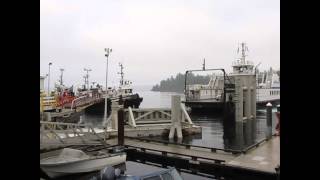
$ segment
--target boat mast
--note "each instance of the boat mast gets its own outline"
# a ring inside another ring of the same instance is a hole
[[[63,86],[63,73],[64,69],[62,68],[60,68],[61,73],[60,78],[60,85]]]
[[[204,57],[203,64],[203,70],[205,70],[205,59]]]
[[[86,85],[89,91],[90,88],[89,87],[89,72],[93,70],[85,68],[84,67],[84,71],[86,71],[86,75],[84,76],[85,82],[85,87],[86,89]]]
[[[124,82],[124,76],[123,69],[124,69],[122,64],[120,63],[119,62],[120,70],[120,74],[119,72],[117,73],[121,75],[120,84],[120,86],[122,86]]]
[[[242,42],[244,43],[241,43],[241,56],[240,60],[241,58],[241,63],[245,64],[245,58],[247,55],[246,56],[246,51],[250,51],[249,50],[246,44],[247,43]],[[238,49],[238,54],[239,52],[239,47]]]

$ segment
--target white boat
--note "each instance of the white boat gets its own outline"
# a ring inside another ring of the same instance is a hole
[[[228,80],[233,79],[234,76],[243,75],[247,74],[256,75],[256,101],[257,105],[264,105],[269,102],[275,102],[274,104],[279,103],[280,99],[280,79],[276,72],[271,69],[267,72],[257,73],[257,65],[254,69],[254,63],[246,60],[246,50],[248,50],[247,46],[242,42],[241,47],[242,56],[237,60],[232,63],[233,73],[225,74]],[[190,107],[193,109],[208,109],[212,110],[216,109],[219,110],[223,108],[224,98],[224,89],[226,85],[224,74],[212,74],[209,83],[205,85],[201,84],[193,84],[189,85],[185,84],[185,88],[186,106]],[[205,67],[203,67],[203,70],[193,70],[196,71],[205,71]]]
[[[80,173],[84,173],[89,172],[98,171],[108,166],[113,166],[125,163],[126,159],[126,154],[124,153],[109,154],[101,151],[96,154],[90,154],[92,155],[87,154],[80,150],[68,148],[65,148],[57,155],[41,159],[40,164],[41,169],[51,178],[54,178],[67,175]]]
[[[264,105],[269,102],[279,101],[280,99],[280,79],[277,73],[271,69],[267,72],[262,72],[257,74],[257,104],[261,104]]]

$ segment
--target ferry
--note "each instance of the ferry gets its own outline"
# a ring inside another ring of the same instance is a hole
[[[186,106],[192,109],[203,110],[201,109],[220,110],[223,108],[223,105],[227,98],[233,98],[231,97],[225,97],[224,93],[228,86],[232,86],[232,80],[234,75],[242,75],[250,74],[256,76],[256,102],[258,107],[263,106],[267,103],[271,102],[275,105],[280,104],[280,79],[276,72],[271,69],[267,72],[262,72],[257,75],[257,66],[255,67],[253,62],[246,60],[246,52],[249,50],[245,43],[241,43],[241,50],[242,54],[241,57],[232,63],[233,72],[228,74],[225,73],[224,69],[205,69],[205,61],[202,70],[191,70],[186,72],[185,79],[185,102]],[[210,79],[208,84],[195,84],[187,85],[187,74],[196,71],[206,71],[209,70],[221,70],[223,73],[214,74],[210,75]],[[239,48],[238,51],[239,54]]]

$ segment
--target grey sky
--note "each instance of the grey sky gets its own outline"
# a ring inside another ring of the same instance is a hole
[[[48,71],[48,63],[52,61],[51,72],[51,82],[57,81],[61,67],[65,69],[64,79],[68,85],[83,83],[84,67],[92,69],[90,80],[105,85],[106,61],[104,54],[104,47],[111,47],[113,51],[109,58],[109,72],[108,83],[118,83],[119,61],[124,64],[125,76],[137,85],[146,85],[155,84],[164,79],[179,72],[183,72],[188,69],[201,69],[202,59],[206,57],[206,64],[208,68],[216,68],[221,67],[231,72],[231,64],[236,56],[236,50],[239,42],[246,41],[249,47],[249,59],[257,64],[261,62],[260,69],[265,69],[269,67],[280,68],[280,0],[136,0],[40,0],[40,19],[40,75],[45,75]]]

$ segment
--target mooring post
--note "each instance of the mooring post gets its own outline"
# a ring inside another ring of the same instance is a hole
[[[111,109],[112,109],[111,113],[110,117],[111,115],[111,128],[115,130],[117,130],[118,124],[118,116],[119,106],[118,102],[114,101],[112,103]]]
[[[118,110],[118,144],[119,146],[123,146],[124,144],[124,112],[122,108]]]
[[[122,97],[123,96],[120,96],[119,101],[119,108],[120,108],[117,113],[118,117],[117,120],[118,120],[117,124],[118,128],[117,127],[118,131],[118,144],[119,146],[123,146],[124,144],[124,112],[122,104],[123,104]]]
[[[272,136],[272,104],[269,102],[266,106],[266,112],[267,110],[266,117],[266,126],[267,124],[266,131],[266,138],[267,140],[271,138]]]
[[[170,129],[169,138],[169,139],[173,139],[175,135],[175,131],[177,131],[177,135],[178,139],[182,139],[181,119],[181,97],[178,95],[173,95],[171,101],[171,115],[172,125]]]
[[[52,121],[51,114],[50,112],[46,112],[45,115],[45,117],[46,121],[51,122]]]

